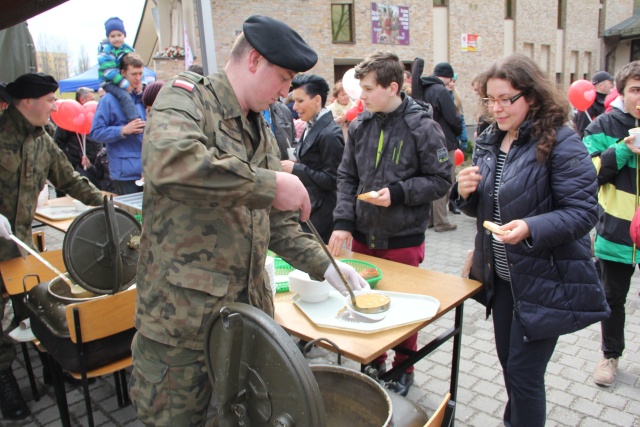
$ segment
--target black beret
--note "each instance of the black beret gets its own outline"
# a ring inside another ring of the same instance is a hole
[[[251,45],[263,56],[270,62],[285,69],[297,72],[303,72],[309,70],[317,63],[318,57],[315,51],[309,46],[305,42],[300,35],[286,24],[282,22],[269,17],[259,15],[255,15],[248,18],[243,24],[243,30],[245,37]]]
[[[13,82],[7,85],[7,91],[12,98],[18,99],[39,98],[50,93],[55,92],[58,88],[58,83],[52,76],[41,73],[28,73],[19,77]]]

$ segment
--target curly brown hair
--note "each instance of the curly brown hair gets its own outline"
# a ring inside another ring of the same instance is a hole
[[[480,77],[480,86],[485,94],[487,90],[487,80],[492,79],[502,79],[508,81],[513,88],[524,93],[525,99],[529,102],[530,106],[526,119],[532,121],[532,138],[539,139],[536,148],[536,158],[541,163],[546,162],[556,142],[556,129],[569,121],[571,108],[566,96],[556,88],[555,84],[549,78],[532,59],[524,55],[515,53],[503,58],[488,68]]]

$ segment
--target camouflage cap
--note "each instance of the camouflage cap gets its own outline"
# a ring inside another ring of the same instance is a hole
[[[286,24],[282,22],[269,17],[259,15],[255,15],[248,18],[243,24],[243,32],[248,42],[263,56],[270,62],[285,69],[297,72],[303,72],[309,70],[317,63],[318,57],[316,53],[302,38],[299,34]]]

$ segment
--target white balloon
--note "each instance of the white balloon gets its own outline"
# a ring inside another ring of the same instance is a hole
[[[342,81],[343,88],[348,95],[353,99],[356,100],[360,98],[361,88],[359,83],[359,79],[355,79],[355,68],[350,68],[352,69],[347,70],[343,76]]]

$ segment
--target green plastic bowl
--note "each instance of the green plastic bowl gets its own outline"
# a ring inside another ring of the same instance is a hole
[[[355,270],[359,272],[365,269],[369,268],[373,268],[377,270],[379,276],[365,280],[370,286],[373,289],[382,278],[382,271],[376,266],[370,263],[362,261],[351,259],[342,259],[341,261],[353,267]]]

